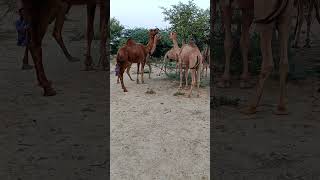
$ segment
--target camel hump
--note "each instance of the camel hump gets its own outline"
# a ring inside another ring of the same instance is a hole
[[[136,44],[134,40],[132,38],[128,38],[127,43],[126,41],[126,45],[132,45]]]

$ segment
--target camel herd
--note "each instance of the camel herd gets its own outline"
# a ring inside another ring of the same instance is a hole
[[[129,38],[125,44],[118,50],[116,58],[116,74],[118,75],[118,79],[120,79],[121,85],[124,92],[128,91],[124,84],[123,79],[123,74],[127,68],[127,73],[130,79],[133,80],[130,75],[129,70],[133,63],[137,63],[137,84],[139,84],[139,73],[141,76],[141,83],[144,83],[143,75],[144,73],[144,67],[147,62],[149,58],[154,52],[156,48],[158,41],[160,40],[159,29],[149,29],[149,40],[147,45],[140,44]],[[195,43],[191,41],[187,44],[183,44],[181,48],[178,46],[177,39],[177,35],[174,31],[170,33],[170,38],[173,42],[174,47],[166,53],[164,57],[164,64],[169,59],[176,61],[180,71],[180,84],[179,89],[183,88],[182,87],[182,81],[183,77],[182,70],[185,69],[186,87],[188,86],[188,73],[190,69],[191,74],[192,80],[190,90],[188,97],[191,97],[193,88],[197,84],[198,90],[200,86],[200,76],[203,65],[203,55],[198,48]],[[199,91],[197,96],[201,96],[200,95]],[[141,72],[140,69],[140,63],[141,65]],[[160,76],[161,70],[159,74]],[[149,77],[150,79],[150,72]],[[165,69],[166,72],[166,66]]]

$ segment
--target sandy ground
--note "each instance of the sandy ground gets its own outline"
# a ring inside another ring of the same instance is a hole
[[[162,179],[166,180],[209,179],[209,173],[209,88],[202,88],[200,98],[195,97],[189,98],[182,96],[172,96],[177,91],[179,83],[168,79],[164,75],[159,77],[154,72],[148,80],[148,74],[145,74],[145,84],[136,84],[136,82],[130,81],[129,77],[125,75],[125,84],[129,92],[124,93],[120,84],[116,84],[116,77],[112,70],[110,83],[111,91],[111,179],[126,179],[139,180]],[[131,72],[133,79],[136,79],[136,65],[132,65]],[[152,89],[156,94],[146,94],[145,92]]]
[[[318,165],[320,158],[320,145],[319,147],[320,134],[319,130],[320,124],[320,95],[316,90],[320,87],[319,79],[311,76],[304,80],[290,80],[288,84],[288,100],[289,116],[277,116],[271,112],[275,110],[279,97],[279,80],[270,78],[266,83],[264,93],[257,114],[248,116],[241,114],[239,110],[247,105],[248,99],[254,95],[254,89],[240,89],[238,80],[234,79],[231,88],[227,89],[215,88],[216,96],[227,96],[233,98],[240,98],[240,105],[235,107],[229,106],[220,106],[214,110],[214,124],[212,144],[214,161],[212,165],[214,173],[215,180],[230,179],[245,179],[266,180],[281,179],[285,180],[302,179],[309,180],[320,179],[320,170]],[[319,55],[320,44],[317,37],[314,37],[316,29],[313,29],[313,41],[311,49],[299,49],[293,60],[297,65],[297,72],[309,69],[320,62]],[[304,43],[304,39],[300,42]]]
[[[84,22],[78,20],[85,17],[85,7],[73,7],[70,12],[70,18],[76,21],[66,21],[63,35],[68,49],[72,54],[81,59],[81,62],[69,63],[56,43],[51,36],[52,24],[45,38],[43,48],[44,65],[48,78],[52,80],[58,94],[53,97],[43,97],[41,88],[37,86],[35,70],[22,71],[21,68],[24,49],[16,46],[16,33],[11,31],[11,24],[7,25],[9,30],[1,28],[0,37],[0,53],[1,57],[0,74],[1,81],[0,97],[0,180],[48,180],[91,179],[103,180],[107,179],[106,168],[106,150],[107,146],[106,127],[106,85],[105,72],[90,72],[80,71],[83,67],[85,40],[77,41],[69,41],[78,33],[85,32]],[[93,59],[97,63],[99,55],[98,50],[99,42],[95,41],[93,48]]]

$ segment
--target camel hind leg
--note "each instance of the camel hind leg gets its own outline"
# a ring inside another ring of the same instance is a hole
[[[131,65],[133,64],[129,64],[127,68],[126,72],[129,77],[131,81],[134,81],[131,76],[130,73]]]
[[[298,1],[298,11],[297,24],[296,29],[294,42],[293,46],[294,48],[298,48],[299,46],[299,42],[301,30],[303,23],[304,20],[303,15],[304,17],[303,10],[303,5],[301,1],[299,0]]]
[[[78,58],[72,57],[68,51],[64,43],[61,33],[64,23],[65,19],[65,15],[67,11],[70,6],[66,3],[62,3],[62,5],[60,5],[60,9],[58,13],[57,14],[55,23],[54,30],[52,34],[54,38],[55,39],[62,50],[66,58],[71,62],[76,62],[81,60]]]
[[[307,24],[307,34],[306,41],[304,47],[310,48],[311,47],[310,42],[310,36],[311,26],[312,12],[314,7],[315,1],[313,0],[311,0],[309,4],[308,13],[306,20]]]
[[[107,39],[106,26],[107,17],[106,8],[107,5],[106,4],[107,1],[101,0],[100,3],[100,33],[101,37],[100,46],[100,57],[98,65],[98,67],[101,63],[103,71],[104,70],[106,70],[108,64],[107,61],[106,43]]]

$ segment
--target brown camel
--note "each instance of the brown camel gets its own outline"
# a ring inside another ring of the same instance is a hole
[[[164,71],[166,74],[166,65],[167,61],[172,60],[176,61],[177,63],[178,61],[178,55],[181,49],[180,48],[177,41],[177,33],[175,32],[171,32],[169,35],[169,37],[172,41],[173,42],[173,46],[170,50],[166,52],[165,57],[164,55],[163,65],[160,70],[159,75],[159,77],[161,72],[162,72],[164,66]],[[178,62],[176,65],[176,73],[177,71]]]
[[[123,74],[126,68],[127,69],[133,63],[137,63],[137,84],[139,84],[140,65],[141,63],[141,82],[144,83],[143,75],[144,73],[144,67],[147,60],[151,53],[152,55],[155,50],[156,46],[156,45],[160,37],[158,33],[159,33],[159,29],[158,28],[154,29],[150,29],[149,32],[149,41],[147,45],[145,46],[139,43],[137,43],[133,40],[132,39],[128,39],[126,44],[118,50],[117,56],[116,61],[117,59],[117,68],[119,68],[117,75],[120,76],[120,81],[124,92],[128,92],[125,86],[124,85],[123,78]]]
[[[196,84],[197,83],[198,94],[197,95],[199,98],[200,94],[200,90],[199,92],[200,84],[200,76],[202,68],[203,62],[202,55],[199,49],[193,41],[190,41],[189,44],[184,44],[181,48],[181,50],[179,54],[178,59],[180,71],[180,84],[179,89],[182,89],[182,82],[183,76],[182,71],[183,67],[185,69],[186,89],[188,85],[187,79],[188,81],[188,74],[190,68],[192,80],[190,90],[188,97],[191,97],[193,88]]]
[[[31,28],[31,41],[29,45],[30,50],[33,58],[39,83],[39,84],[44,90],[44,96],[52,96],[56,94],[55,90],[52,88],[52,84],[46,77],[42,62],[42,40],[47,30],[49,24],[56,18],[56,24],[63,23],[65,16],[65,11],[63,11],[63,7],[69,7],[65,4],[74,5],[87,5],[87,50],[85,63],[87,71],[92,69],[91,47],[91,43],[93,39],[93,25],[95,13],[96,6],[99,5],[100,7],[100,30],[101,34],[100,53],[100,61],[105,69],[107,64],[106,59],[106,40],[107,36],[106,32],[107,8],[106,10],[107,1],[101,0],[49,0],[45,1],[33,0],[22,0],[23,6],[26,11],[27,20],[30,24]],[[59,42],[63,42],[61,37],[61,41],[58,41],[59,45],[61,46]]]
[[[316,13],[316,18],[319,24],[320,22],[319,4],[319,0],[295,0],[295,6],[297,7],[298,11],[296,23],[295,32],[295,37],[293,47],[295,48],[299,48],[299,44],[301,29],[304,21],[304,17],[305,9],[307,9],[307,13],[308,13],[307,17],[305,18],[307,23],[307,35],[304,47],[311,47],[310,42],[310,34],[312,19],[312,13],[314,9]]]
[[[248,61],[248,53],[250,40],[249,31],[251,24],[252,24],[253,16],[252,12],[254,4],[254,0],[233,0],[231,3],[230,0],[221,0],[220,3],[222,10],[222,15],[225,33],[224,47],[225,57],[225,64],[224,73],[221,79],[217,85],[223,88],[230,87],[230,62],[232,51],[233,46],[232,41],[231,27],[232,13],[234,6],[237,5],[241,9],[242,13],[241,22],[242,22],[241,27],[241,34],[240,43],[242,55],[243,65],[243,70],[241,76],[240,87],[243,88],[249,87],[248,80],[249,80]]]

